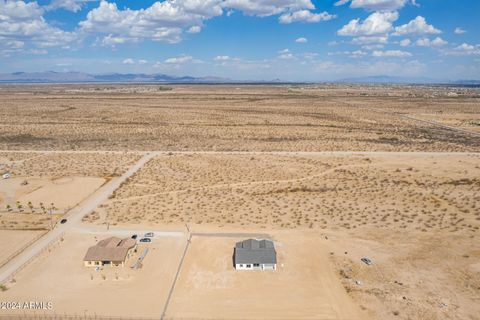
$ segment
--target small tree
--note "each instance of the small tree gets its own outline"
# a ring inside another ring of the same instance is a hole
[[[47,212],[43,202],[40,202],[40,207],[43,213],[44,214],[48,213]]]
[[[12,210],[12,209],[11,205],[7,204],[6,206],[6,210],[9,212],[13,211]]]
[[[21,201],[17,201],[16,204],[17,208],[19,212],[23,212],[23,207],[21,203],[19,202]]]

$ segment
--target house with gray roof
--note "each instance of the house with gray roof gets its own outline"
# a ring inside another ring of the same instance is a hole
[[[236,270],[276,270],[276,266],[277,262],[276,253],[273,242],[269,240],[261,240],[249,239],[236,243],[234,251],[234,262]]]

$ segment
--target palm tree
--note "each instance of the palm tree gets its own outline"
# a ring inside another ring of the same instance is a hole
[[[56,209],[53,202],[52,201],[50,208],[49,207],[50,213],[50,220],[51,230],[53,230],[53,216],[52,218],[53,210],[55,210]]]
[[[28,204],[27,204],[30,209],[30,210],[33,215],[34,211],[34,207],[31,201],[29,201]]]
[[[46,214],[46,209],[43,202],[39,202],[41,203],[39,204],[41,209],[44,214]]]

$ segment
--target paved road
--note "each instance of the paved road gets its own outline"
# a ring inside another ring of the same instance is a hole
[[[51,242],[58,238],[67,231],[81,224],[82,217],[93,211],[102,203],[128,178],[140,169],[145,164],[157,154],[154,153],[149,153],[145,155],[134,165],[120,177],[114,178],[95,192],[95,193],[79,205],[73,209],[65,216],[69,221],[65,224],[60,224],[53,230],[49,232],[44,236],[6,264],[0,269],[0,283],[7,281],[11,276],[25,264],[29,262],[33,258],[46,249]]]

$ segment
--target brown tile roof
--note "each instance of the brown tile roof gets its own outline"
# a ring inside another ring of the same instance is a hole
[[[120,262],[124,261],[129,250],[136,245],[136,240],[129,238],[121,239],[117,237],[111,237],[106,239],[99,241],[96,245],[89,248],[84,258],[84,261],[109,261]]]

